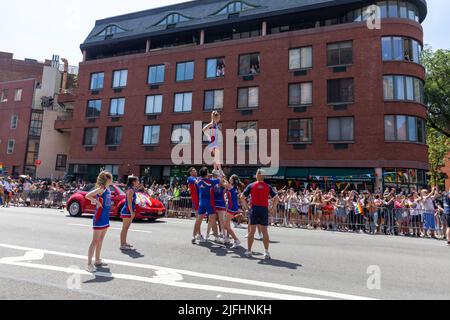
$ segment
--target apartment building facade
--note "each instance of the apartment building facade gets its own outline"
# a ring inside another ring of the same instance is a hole
[[[174,145],[188,138],[173,135],[180,127],[194,132],[194,121],[209,122],[212,109],[222,112],[222,129],[280,129],[280,171],[272,178],[298,185],[309,184],[338,188],[347,182],[354,183],[358,188],[377,189],[388,186],[406,189],[425,185],[428,166],[425,132],[426,109],[423,103],[423,87],[425,72],[420,60],[423,38],[421,23],[426,18],[426,2],[421,0],[401,1],[279,1],[271,0],[219,1],[199,0],[96,21],[96,25],[81,47],[84,58],[79,71],[79,90],[73,119],[63,125],[71,132],[69,173],[80,179],[93,179],[101,168],[110,170],[118,179],[132,173],[141,175],[149,182],[183,179],[187,166],[174,166],[171,160],[171,151]],[[226,165],[226,171],[250,179],[257,165]],[[370,4],[380,7],[381,28],[371,28]],[[249,141],[236,141],[234,149],[248,150]]]

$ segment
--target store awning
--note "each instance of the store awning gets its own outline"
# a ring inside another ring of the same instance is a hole
[[[321,181],[325,180],[325,176],[329,181],[345,181],[364,182],[368,182],[372,181],[375,177],[375,173],[374,169],[348,168],[287,168],[286,173],[286,179],[298,179],[300,180],[309,179],[310,176],[313,180]]]

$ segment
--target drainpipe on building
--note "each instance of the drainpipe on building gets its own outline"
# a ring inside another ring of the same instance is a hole
[[[62,84],[60,92],[61,94],[65,94],[67,90],[68,74],[68,60],[64,58],[61,58],[61,59],[64,64],[64,68]]]

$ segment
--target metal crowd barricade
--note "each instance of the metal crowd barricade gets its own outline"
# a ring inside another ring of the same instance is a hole
[[[322,206],[313,204],[304,205],[300,204],[292,204],[284,202],[280,202],[269,218],[270,225],[277,227],[329,230],[334,231],[389,235],[394,236],[398,235],[423,237],[430,236],[434,236],[438,238],[445,238],[446,221],[440,214],[433,212],[430,213],[420,209],[402,208],[397,209],[384,207],[373,208],[372,210],[363,209],[364,214],[358,214],[354,208],[344,208],[340,211],[335,209],[325,211]],[[191,198],[173,198],[168,200],[167,205],[167,217],[176,218],[189,219],[193,217],[194,212]],[[244,216],[240,219],[247,222],[247,212],[242,212]]]
[[[167,202],[166,207],[167,208],[166,213],[167,217],[172,218],[190,219],[191,218],[194,211],[191,198],[183,197],[179,197],[181,198],[169,198]]]

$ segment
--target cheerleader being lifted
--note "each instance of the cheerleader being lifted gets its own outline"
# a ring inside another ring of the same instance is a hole
[[[216,174],[220,176],[225,176],[222,170],[221,163],[220,147],[218,139],[219,135],[219,129],[220,131],[219,125],[221,118],[220,112],[213,111],[211,117],[212,119],[210,123],[203,128],[203,132],[210,142],[209,149],[210,147],[212,158],[213,156],[214,160],[213,164],[214,168],[213,174]]]

